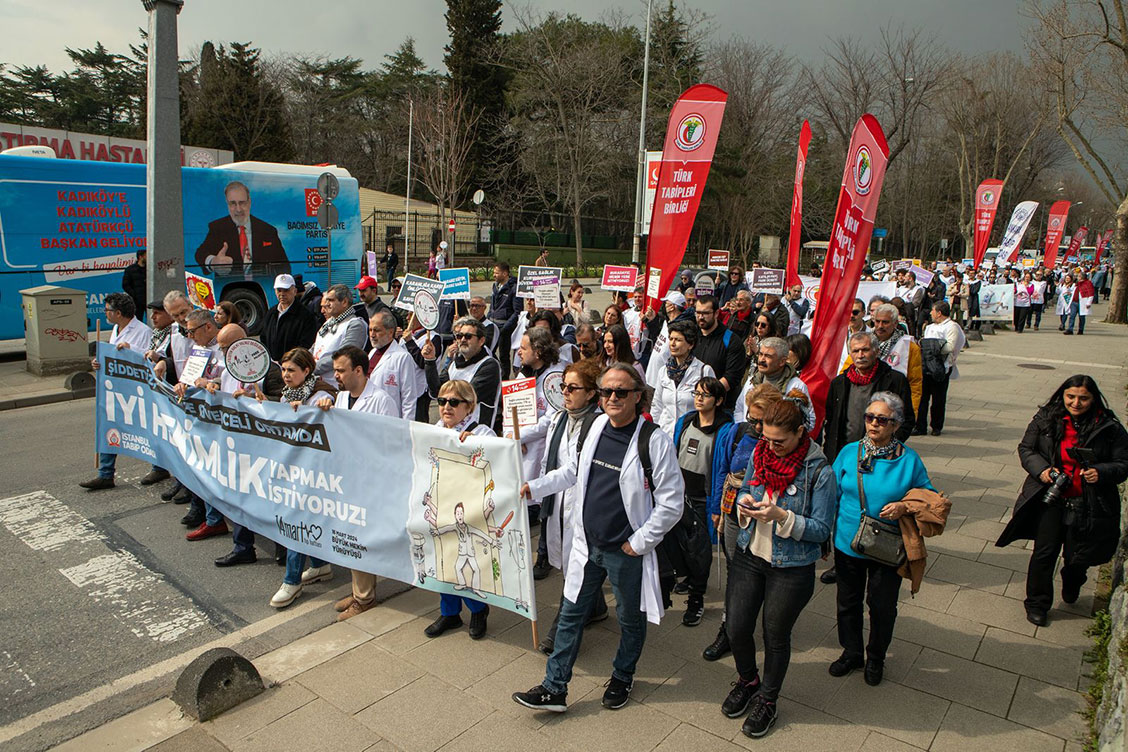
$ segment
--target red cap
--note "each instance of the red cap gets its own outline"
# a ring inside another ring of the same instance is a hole
[[[378,283],[375,278],[366,275],[361,278],[359,282],[355,287],[355,289],[360,290],[371,288],[378,288]]]

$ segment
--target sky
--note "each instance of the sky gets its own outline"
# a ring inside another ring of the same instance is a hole
[[[181,58],[205,42],[251,41],[270,55],[296,54],[360,57],[368,69],[376,68],[408,36],[415,38],[418,52],[428,65],[442,71],[443,47],[447,40],[444,0],[335,0],[316,2],[305,0],[185,0],[179,19]],[[830,37],[847,34],[865,41],[875,41],[885,21],[920,28],[952,50],[972,54],[1001,50],[1022,51],[1022,30],[1028,20],[1020,14],[1021,0],[679,0],[678,6],[707,14],[714,40],[737,36],[776,46],[806,62],[817,62]],[[147,25],[147,15],[140,0],[1,0],[0,27],[5,30],[0,62],[8,66],[45,65],[55,73],[70,69],[64,48],[90,48],[99,40],[113,51],[124,51],[139,39],[137,29]],[[523,0],[515,6],[542,13],[552,10],[572,13],[589,20],[599,20],[610,10],[640,24],[645,16],[645,0]],[[503,8],[503,30],[515,29],[514,4],[506,2]],[[657,7],[668,0],[654,0]]]

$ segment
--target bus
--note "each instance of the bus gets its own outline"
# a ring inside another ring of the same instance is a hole
[[[338,177],[340,192],[334,201],[339,217],[332,234],[332,281],[354,284],[361,274],[364,253],[357,181],[343,168],[243,162],[208,168],[182,167],[182,186],[185,271],[213,280],[217,299],[237,304],[251,333],[259,331],[268,308],[276,303],[272,284],[276,274],[289,273],[324,290],[329,280],[327,232],[318,226],[317,211],[321,200],[316,188],[318,175],[329,171]],[[20,290],[49,283],[86,292],[89,328],[103,313],[105,295],[122,290],[122,273],[146,244],[146,166],[0,153],[0,341],[24,337]],[[243,241],[232,218],[242,211]],[[239,247],[246,248],[251,258],[246,265]],[[229,209],[228,195],[241,207]]]

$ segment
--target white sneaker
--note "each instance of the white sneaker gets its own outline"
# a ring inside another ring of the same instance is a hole
[[[302,591],[302,584],[292,585],[283,583],[279,589],[272,598],[269,605],[275,608],[283,608],[289,606],[298,596]]]
[[[331,565],[326,564],[320,567],[311,567],[302,572],[301,577],[301,585],[307,585],[329,579],[332,577]]]

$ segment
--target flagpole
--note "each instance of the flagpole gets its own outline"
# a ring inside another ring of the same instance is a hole
[[[407,150],[407,183],[405,199],[405,220],[403,232],[404,236],[404,271],[406,276],[409,270],[409,245],[408,241],[409,215],[409,208],[412,184],[411,179],[411,162],[413,127],[413,100],[409,100],[409,130]]]
[[[639,131],[639,141],[636,170],[636,191],[635,224],[632,245],[632,263],[639,264],[644,205],[644,174],[646,170],[645,128],[647,103],[649,53],[650,46],[651,16],[652,0],[648,0],[646,29],[644,47],[644,61]]]

